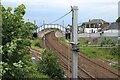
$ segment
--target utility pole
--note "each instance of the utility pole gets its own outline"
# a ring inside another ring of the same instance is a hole
[[[78,6],[73,6],[72,9],[72,43],[71,41],[73,53],[73,57],[72,60],[73,58],[72,62],[73,60],[72,65],[72,78],[76,80],[77,80],[78,76],[78,50],[80,49],[77,48],[78,40],[77,28],[78,20]]]

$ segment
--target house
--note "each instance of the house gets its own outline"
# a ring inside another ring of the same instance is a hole
[[[120,31],[120,22],[115,22],[111,23],[108,27],[108,29],[104,32],[116,33],[117,35]]]
[[[94,33],[98,32],[102,30],[102,28],[104,28],[109,25],[109,23],[101,19],[94,19],[90,20],[88,22],[84,22],[81,26],[81,28],[82,28],[84,33]]]
[[[102,36],[106,37],[110,37],[111,39],[114,38],[112,39],[117,40],[117,38],[120,38],[120,22],[114,22],[110,24],[108,28],[109,29],[104,30]]]
[[[115,30],[120,30],[120,22],[115,22],[111,23],[108,29]]]

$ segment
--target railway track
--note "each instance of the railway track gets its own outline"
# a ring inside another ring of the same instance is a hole
[[[50,49],[54,49],[54,51],[56,51],[57,55],[58,58],[61,63],[62,66],[64,66],[65,69],[68,69],[67,62],[68,59],[67,56],[66,56],[59,51],[57,51],[53,46],[50,41],[49,37],[48,36],[50,35],[47,35],[46,38],[46,43],[47,47],[52,48]],[[78,68],[79,70],[78,73],[79,76],[77,76],[81,79],[83,79],[83,76],[80,76],[79,71],[80,72],[82,72],[82,74],[86,75],[86,78],[93,78],[91,79],[96,80],[95,77],[94,77],[91,75],[81,67],[79,65]],[[71,67],[72,63],[72,60],[70,60],[70,72],[72,76],[72,65]],[[55,39],[54,38],[54,40],[55,40]],[[63,65],[63,64],[64,64],[65,65]]]
[[[96,65],[108,71],[113,74],[119,78],[120,78],[120,74],[118,74],[118,72],[113,71],[104,66],[97,63],[93,61],[87,57],[81,54],[77,54],[80,55],[77,57],[81,57],[94,64],[95,65]],[[69,48],[67,46],[64,47]],[[78,67],[80,67],[79,64]],[[61,43],[60,42],[60,44],[61,44]],[[72,52],[72,49],[71,50]],[[72,58],[71,57],[71,59],[72,59]]]
[[[106,70],[117,76],[119,77],[117,78],[120,78],[120,74],[114,72],[106,67],[103,66],[97,63],[86,57],[81,54],[78,55],[85,59],[91,62],[96,65],[101,67]],[[64,47],[69,48],[67,46]],[[71,48],[71,50],[72,50],[72,49]],[[79,67],[79,66],[78,65],[78,67]]]
[[[119,72],[115,72],[102,65],[99,64],[93,61],[87,57],[81,54],[77,54],[80,56],[78,57],[81,57],[96,65],[108,71],[117,76],[119,77],[117,78],[120,78],[120,74],[117,73]],[[64,47],[69,48],[67,46]],[[61,43],[60,42],[60,44],[61,44]],[[71,48],[71,50],[72,50],[72,49]]]
[[[120,75],[110,70],[103,66],[98,64],[95,62],[94,62],[88,58],[80,54],[79,53],[79,57],[77,58],[81,59],[81,57],[84,61],[82,62],[86,61],[86,62],[91,64],[86,65],[83,66],[83,63],[81,67],[81,63],[79,63],[78,68],[79,69],[78,73],[80,78],[86,78],[87,75],[87,78],[91,78],[95,80],[95,79],[104,77],[107,78],[113,78],[111,77],[116,78],[118,78],[116,77],[120,78]],[[55,51],[56,51],[57,56],[60,62],[61,63],[63,63],[60,65],[64,66],[62,65],[67,66],[65,67],[63,68],[68,69],[67,62],[68,58],[67,57],[67,46],[64,45],[58,42],[58,39],[55,37],[54,32],[52,32],[47,34],[46,35],[46,43],[47,47]],[[90,69],[92,69],[94,72],[95,70],[98,71],[100,73],[101,73],[103,74],[99,77],[100,74],[97,74],[97,72],[93,73]],[[72,65],[72,56],[71,54],[70,61],[70,65]],[[70,67],[72,71],[72,66],[70,66]],[[114,77],[112,76],[111,75],[114,75]],[[84,73],[84,77],[83,75]],[[93,68],[90,68],[91,67]],[[98,70],[99,69],[101,70]],[[105,72],[102,72],[103,71]],[[95,75],[96,74],[98,75]],[[109,75],[110,74],[110,77]]]

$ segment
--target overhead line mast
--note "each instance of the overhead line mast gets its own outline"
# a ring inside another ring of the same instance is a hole
[[[73,79],[77,80],[78,76],[78,50],[80,49],[77,48],[78,42],[78,36],[77,32],[78,22],[78,6],[73,6],[72,9],[72,40],[71,44],[72,44],[73,55],[72,58],[73,56],[72,60],[73,58],[72,62],[73,60],[72,65],[72,69],[73,67],[72,71],[72,75]]]

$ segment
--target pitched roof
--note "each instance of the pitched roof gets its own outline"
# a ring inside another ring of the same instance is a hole
[[[91,23],[105,23],[107,22],[101,19],[94,19],[89,21]]]
[[[107,23],[107,22],[101,19],[91,19],[93,20],[89,20],[89,22],[84,22],[84,24],[88,24],[97,23]]]

